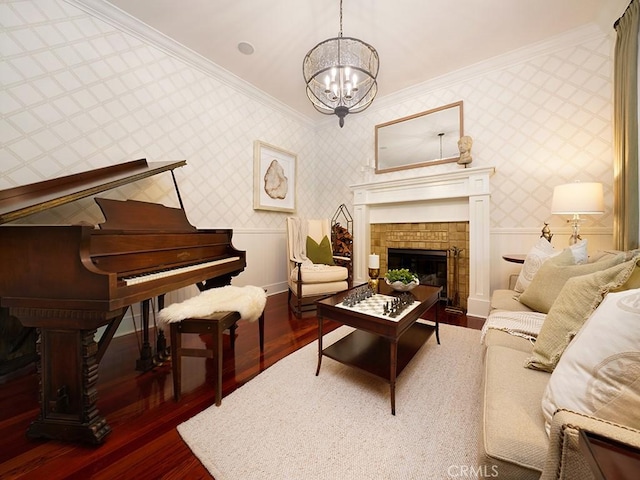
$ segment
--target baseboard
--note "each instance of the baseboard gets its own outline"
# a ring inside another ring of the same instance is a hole
[[[490,301],[481,299],[474,298],[470,296],[467,301],[467,315],[469,316],[482,318],[486,319],[489,313],[490,309]]]

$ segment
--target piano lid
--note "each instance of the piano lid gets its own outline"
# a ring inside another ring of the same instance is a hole
[[[55,207],[112,189],[167,171],[186,165],[186,160],[148,164],[146,159],[137,160],[39,182],[0,191],[0,224],[9,222]]]

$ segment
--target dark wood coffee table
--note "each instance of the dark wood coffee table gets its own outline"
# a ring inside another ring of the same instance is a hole
[[[318,361],[316,375],[319,375],[323,355],[381,378],[390,384],[391,412],[395,416],[395,389],[397,377],[435,330],[437,343],[440,344],[437,311],[434,320],[435,326],[417,322],[438,300],[441,287],[436,287],[419,285],[410,292],[415,300],[413,305],[395,319],[381,313],[377,314],[365,308],[343,308],[342,301],[357,289],[363,287],[357,287],[317,301],[318,337]],[[356,328],[356,330],[323,350],[323,322],[325,318]],[[400,295],[381,282],[379,288],[380,294],[391,296]]]

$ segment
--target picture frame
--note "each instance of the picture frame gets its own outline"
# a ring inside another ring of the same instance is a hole
[[[261,141],[257,140],[254,143],[254,210],[265,210],[291,213],[296,211],[297,167],[297,155],[293,153]]]

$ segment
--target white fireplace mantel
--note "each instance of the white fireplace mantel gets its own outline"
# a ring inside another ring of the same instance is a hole
[[[354,210],[354,281],[363,282],[368,280],[367,261],[371,243],[370,225],[377,223],[399,223],[469,221],[469,280],[468,315],[485,318],[489,314],[490,298],[490,178],[495,171],[495,167],[475,167],[455,171],[398,180],[365,183],[352,185]]]

